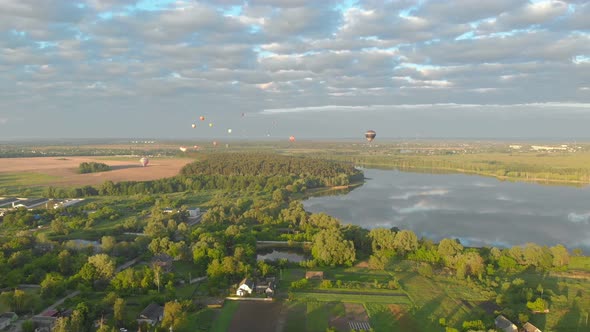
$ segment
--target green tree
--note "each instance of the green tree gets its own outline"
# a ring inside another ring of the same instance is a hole
[[[119,322],[123,321],[124,317],[124,312],[126,303],[124,299],[122,298],[117,298],[114,303],[113,306],[113,314],[116,321]]]
[[[175,301],[170,301],[165,303],[164,310],[164,316],[162,322],[163,327],[171,328],[177,330],[180,325],[184,322],[186,314],[183,307],[182,303]]]
[[[344,265],[351,266],[355,260],[355,251],[354,244],[350,241],[344,240],[340,231],[333,229],[327,229],[321,231],[314,236],[312,248],[312,255],[316,261],[322,264],[333,266],[338,265]]]
[[[552,247],[551,246],[550,250],[553,257],[552,265],[559,268],[561,267],[565,267],[569,264],[570,258],[567,248],[560,244],[557,245]]]
[[[409,230],[402,230],[395,234],[394,243],[394,248],[398,251],[405,255],[406,253],[415,251],[418,247],[418,239],[416,235],[413,231]]]

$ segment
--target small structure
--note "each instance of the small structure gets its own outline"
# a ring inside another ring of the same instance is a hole
[[[189,214],[189,218],[195,218],[199,216],[200,216],[201,212],[200,208],[196,207],[198,208],[190,208],[187,210]]]
[[[158,254],[153,257],[151,263],[152,266],[158,266],[165,272],[171,272],[173,268],[173,261],[172,257],[166,254]]]
[[[498,315],[495,320],[495,324],[496,328],[504,331],[505,332],[518,332],[518,330],[515,324],[514,324],[505,317],[502,315]]]
[[[322,271],[307,271],[305,275],[305,279],[318,279],[323,280],[324,276],[324,272]]]
[[[255,288],[255,286],[253,280],[248,278],[244,278],[239,284],[238,288],[236,291],[236,295],[241,296],[245,296],[251,294]]]
[[[141,312],[136,320],[139,326],[145,323],[149,324],[149,325],[153,326],[160,322],[163,318],[164,311],[164,307],[161,306],[156,303],[152,302]]]
[[[523,326],[525,332],[542,332],[542,331],[532,324],[528,322],[526,322]]]
[[[276,286],[275,282],[270,282],[264,291],[267,297],[274,297],[276,288]]]
[[[16,313],[12,312],[6,312],[2,314],[0,314],[0,330],[1,330],[9,326],[18,319],[18,317]]]

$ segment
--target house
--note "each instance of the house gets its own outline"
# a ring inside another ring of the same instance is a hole
[[[165,272],[171,272],[173,268],[173,261],[172,257],[166,254],[158,254],[153,257],[151,263],[152,266],[160,266],[161,270]]]
[[[244,278],[239,284],[238,288],[236,291],[236,295],[241,296],[245,296],[251,294],[255,288],[255,286],[253,280],[248,278]]]
[[[275,277],[270,277],[266,278],[266,282],[260,282],[256,283],[256,293],[261,294],[266,294],[267,297],[273,297],[275,293],[276,287]]]
[[[12,207],[15,208],[19,208],[23,207],[27,209],[32,209],[40,206],[50,201],[46,198],[39,198],[37,199],[32,199],[20,200],[12,202]]]
[[[324,272],[322,271],[307,271],[305,275],[305,279],[318,279],[322,280],[324,277]]]
[[[274,282],[270,282],[264,291],[267,297],[274,297],[276,288],[276,284]]]
[[[13,312],[6,312],[0,315],[0,330],[1,330],[9,326],[18,319],[18,316]]]
[[[160,322],[163,318],[164,311],[164,307],[161,306],[156,303],[152,302],[141,312],[136,320],[140,327],[144,322],[152,326]]]
[[[495,320],[495,324],[496,328],[504,331],[505,332],[518,332],[516,325],[515,325],[505,317],[502,315],[498,315]]]
[[[523,325],[523,327],[525,332],[542,332],[542,331],[530,323],[528,322]]]

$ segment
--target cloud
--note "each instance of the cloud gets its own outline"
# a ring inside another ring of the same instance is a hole
[[[589,102],[590,50],[590,5],[587,1],[463,0],[441,1],[403,1],[225,0],[216,1],[162,0],[83,0],[79,1],[57,0],[0,0],[0,107],[14,120],[15,115],[41,119],[38,124],[11,123],[0,132],[0,137],[18,135],[26,129],[42,135],[83,134],[121,136],[142,134],[142,128],[152,128],[157,135],[193,137],[194,133],[161,128],[163,109],[173,108],[175,120],[187,119],[195,108],[216,114],[221,123],[240,112],[295,116],[315,112],[324,125],[333,114],[376,112],[389,120],[401,112],[416,114],[411,123],[403,127],[409,132],[424,131],[432,117],[461,115],[474,121],[450,121],[447,133],[467,135],[488,130],[484,123],[504,120],[512,112],[541,133],[545,132],[540,115],[547,116],[547,123],[562,118],[572,119],[575,112],[583,115]],[[92,121],[108,110],[115,110],[122,123],[135,122],[138,108],[145,114],[143,126],[125,130],[110,125],[107,130],[92,125]],[[321,133],[339,136],[342,128],[357,127],[358,119],[338,117],[341,126],[323,126]],[[282,129],[300,133],[297,137],[316,135],[307,121],[290,121],[294,127]],[[569,121],[554,132],[565,137],[570,137]],[[489,132],[500,136],[505,134],[499,125]],[[253,124],[258,132],[269,132],[262,124]],[[372,127],[370,116],[362,119]]]
[[[394,199],[398,200],[400,199],[407,200],[410,198],[420,196],[443,196],[449,193],[449,190],[445,189],[435,189],[431,190],[418,192],[407,192],[401,195],[395,195],[390,197],[390,199]]]
[[[584,213],[580,214],[572,212],[568,214],[567,219],[571,222],[579,224],[589,224],[590,222],[590,213]]]
[[[396,210],[401,214],[408,214],[424,212],[435,210],[439,209],[439,207],[435,206],[424,200],[422,200],[417,203],[411,206],[402,208],[394,208],[394,210]]]
[[[4,118],[0,117],[0,125],[4,125],[8,123],[8,118]]]
[[[590,103],[569,103],[550,102],[546,103],[512,104],[462,104],[450,103],[428,104],[377,105],[359,106],[332,105],[320,106],[298,107],[289,108],[267,109],[261,111],[260,114],[300,113],[311,112],[363,112],[372,111],[395,110],[445,109],[472,109],[507,110],[533,108],[560,108],[586,110],[590,110]]]

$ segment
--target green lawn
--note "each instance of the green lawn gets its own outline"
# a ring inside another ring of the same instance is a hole
[[[230,325],[234,314],[238,308],[240,302],[236,301],[226,301],[223,307],[217,317],[214,321],[210,330],[212,332],[226,332]]]
[[[176,330],[178,332],[207,331],[210,331],[212,327],[218,312],[212,309],[206,308],[205,309],[192,313],[187,316],[186,320],[183,325]]]

